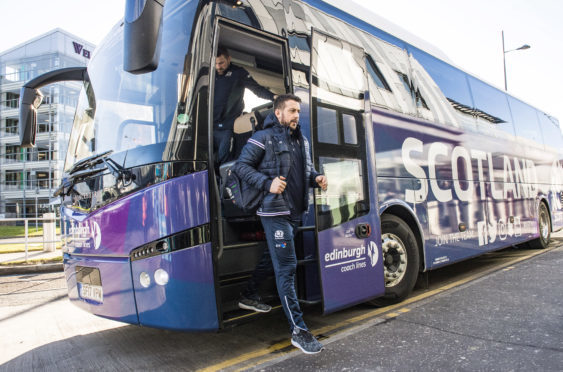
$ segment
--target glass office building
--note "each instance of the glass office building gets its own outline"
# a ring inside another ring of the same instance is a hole
[[[61,29],[56,29],[8,50],[0,53],[0,218],[16,218],[41,216],[45,212],[56,211],[57,207],[49,202],[55,189],[59,186],[72,122],[81,84],[77,82],[67,82],[48,85],[40,89],[44,97],[43,102],[38,111],[38,122],[36,146],[32,148],[20,148],[19,143],[18,115],[20,88],[28,81],[46,72],[64,67],[84,66],[88,63],[95,46]]]

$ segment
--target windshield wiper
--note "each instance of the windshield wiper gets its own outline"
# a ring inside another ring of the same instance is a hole
[[[104,162],[105,158],[106,158],[113,153],[113,150],[108,150],[108,151],[95,155],[85,158],[75,163],[71,168],[68,175],[71,175],[81,170],[91,168],[99,164]]]
[[[76,162],[69,171],[69,177],[63,178],[59,187],[55,191],[53,195],[55,197],[62,195],[69,195],[77,182],[94,175],[102,172],[108,169],[108,166],[105,159],[113,153],[113,150],[109,150],[102,153],[93,155]],[[94,166],[104,163],[104,167],[92,169]]]
[[[124,187],[128,186],[135,178],[135,175],[129,170],[125,168],[125,164],[127,157],[128,151],[127,151],[124,158],[123,165],[118,164],[117,162],[110,158],[103,158],[102,160],[107,167],[110,168],[111,173],[116,178],[117,182],[122,181]]]
[[[135,175],[129,170],[124,167],[127,156],[126,152],[124,162],[122,166],[109,157],[113,152],[113,150],[108,150],[108,151],[82,159],[71,167],[68,178],[63,178],[60,187],[53,193],[54,197],[71,194],[70,193],[77,182],[109,169],[112,175],[116,178],[116,182],[122,181],[124,187],[128,186],[135,178]],[[105,167],[90,169],[103,163]]]
[[[100,168],[90,169],[86,169],[75,171],[72,175],[67,178],[63,178],[59,187],[55,191],[53,195],[55,197],[62,195],[68,195],[72,190],[74,186],[77,182],[89,177],[107,170],[107,167]]]

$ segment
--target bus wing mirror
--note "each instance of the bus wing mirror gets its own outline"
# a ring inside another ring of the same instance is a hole
[[[124,32],[124,70],[134,74],[140,74],[153,71],[157,68],[160,54],[160,44],[162,29],[163,9],[165,0],[127,0],[125,9]]]
[[[34,147],[35,145],[37,128],[37,109],[42,102],[43,96],[38,89],[29,88],[25,86],[21,88],[20,95],[19,123],[18,124],[20,143],[21,147]]]

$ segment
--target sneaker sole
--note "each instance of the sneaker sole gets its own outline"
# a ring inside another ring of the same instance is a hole
[[[265,313],[269,312],[272,309],[270,308],[267,310],[262,310],[252,306],[247,305],[240,303],[238,303],[239,308],[247,310],[251,310],[256,312]]]
[[[324,347],[317,351],[308,351],[302,348],[302,346],[300,345],[292,339],[291,341],[292,345],[301,350],[303,353],[308,354],[317,354],[324,350]]]

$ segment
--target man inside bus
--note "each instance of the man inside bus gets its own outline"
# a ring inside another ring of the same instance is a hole
[[[319,353],[323,347],[308,330],[304,322],[295,289],[296,256],[294,242],[295,231],[300,224],[303,213],[308,210],[309,194],[309,187],[320,187],[325,191],[328,184],[325,176],[320,174],[313,168],[309,152],[309,144],[301,132],[298,124],[301,98],[291,94],[285,94],[277,97],[274,102],[274,111],[264,120],[264,129],[257,132],[249,139],[233,169],[242,181],[266,192],[257,212],[265,231],[268,248],[264,253],[239,301],[239,307],[267,313],[272,307],[261,302],[257,292],[258,285],[271,273],[273,263],[278,293],[292,333],[292,344],[308,354]]]
[[[214,134],[214,152],[216,159],[215,163],[217,167],[225,162],[229,161],[232,149],[233,129],[235,119],[242,114],[244,107],[244,94],[246,87],[259,97],[264,99],[271,100],[275,98],[274,94],[257,83],[245,69],[236,65],[231,63],[231,58],[229,53],[226,48],[219,47],[216,56],[215,65],[216,71],[215,80],[213,112]]]

